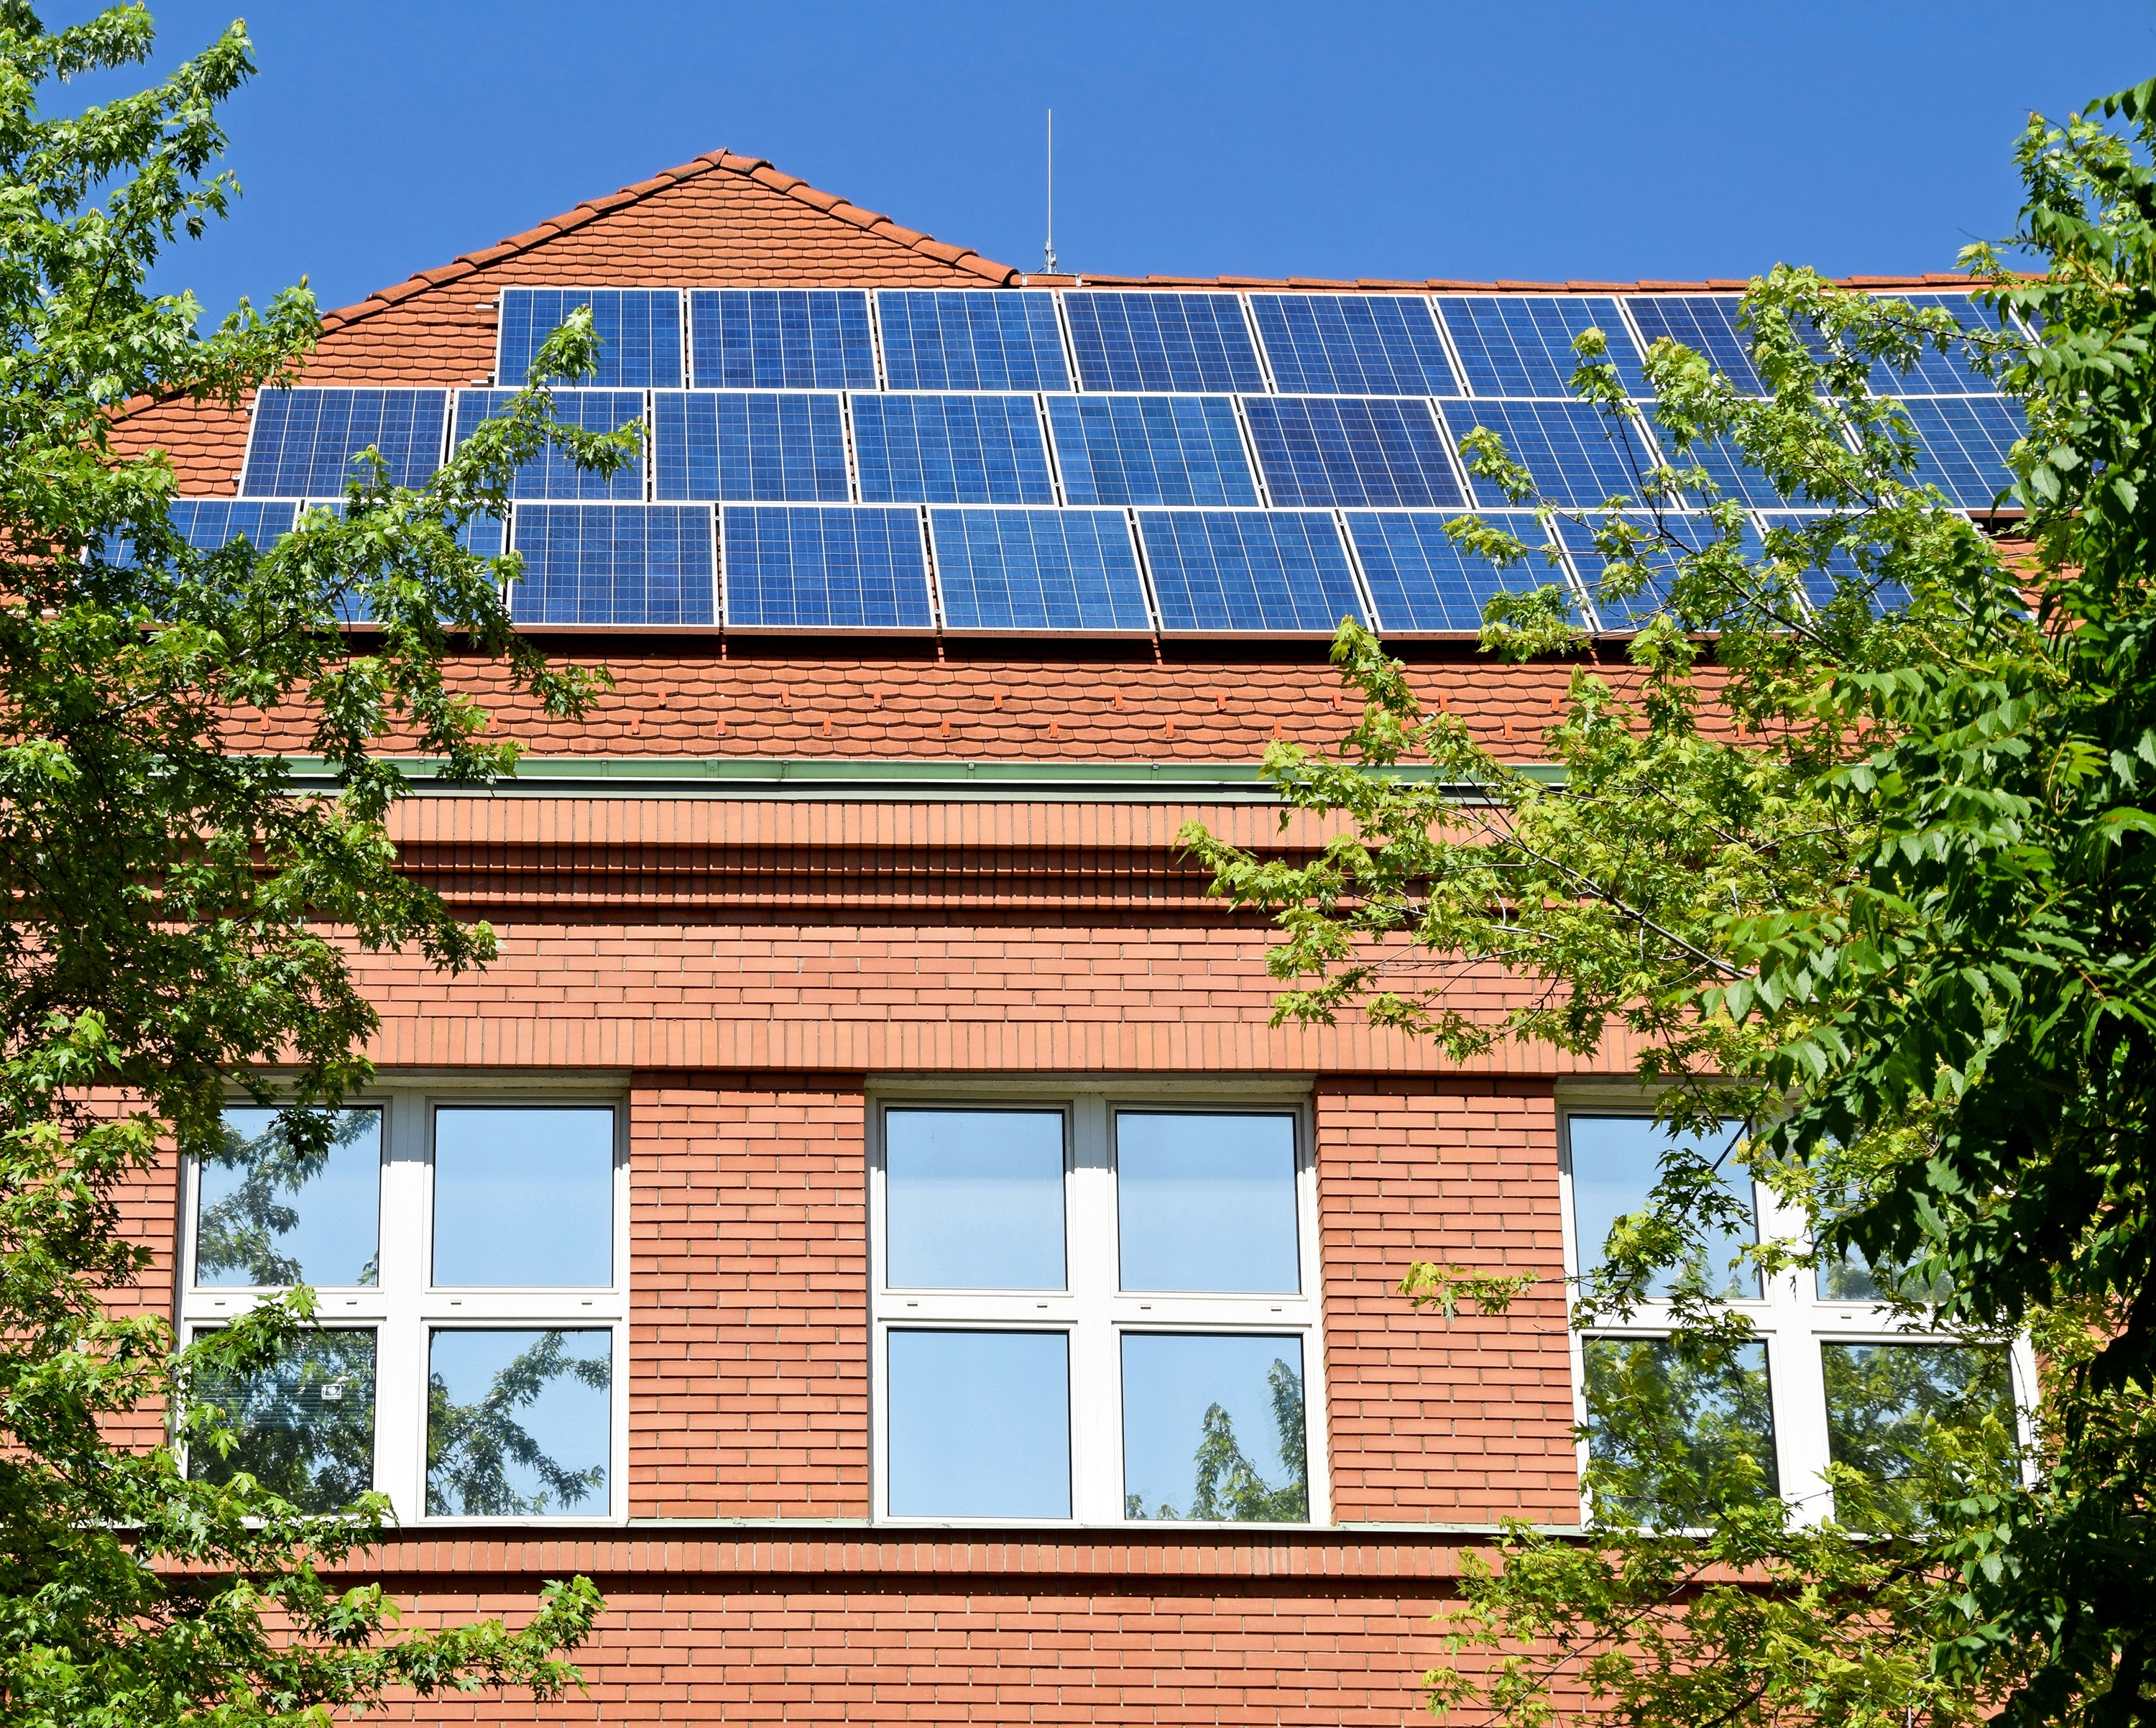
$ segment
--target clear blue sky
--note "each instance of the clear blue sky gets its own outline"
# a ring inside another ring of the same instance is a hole
[[[244,198],[234,219],[174,269],[215,310],[306,273],[332,307],[721,144],[1003,262],[1038,269],[1042,240],[1042,111],[1057,111],[1057,243],[1065,266],[1104,272],[1534,279],[1743,276],[1787,260],[1842,275],[1948,269],[1961,244],[2005,229],[2016,205],[2010,147],[2031,108],[2052,114],[2156,72],[2156,0],[2053,0],[2050,6],[1925,0],[1424,0],[1423,4],[1315,0],[1087,0],[1086,4],[734,4],[503,0],[275,1],[248,10],[262,72],[228,111]],[[233,0],[153,4],[168,54],[206,39],[233,16]],[[113,93],[102,79],[60,95],[64,106]],[[54,25],[95,9],[73,3],[44,9]]]

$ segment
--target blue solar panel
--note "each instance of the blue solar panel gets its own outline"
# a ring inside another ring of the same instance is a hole
[[[664,500],[845,501],[850,497],[842,399],[837,393],[660,393],[654,396],[654,447],[656,496]]]
[[[1905,398],[1900,404],[1910,419],[1921,447],[1913,479],[1938,486],[1957,506],[1971,510],[2020,507],[2008,493],[2014,480],[2006,457],[2012,445],[2026,433],[2025,421],[2018,408],[2002,396]]]
[[[258,552],[267,548],[294,528],[299,506],[292,501],[239,499],[188,500],[173,500],[168,507],[168,520],[190,548],[198,551],[214,551],[244,535]]]
[[[1763,395],[1765,388],[1751,361],[1747,337],[1737,323],[1742,301],[1739,295],[1656,295],[1630,297],[1625,302],[1641,335],[1648,343],[1668,337],[1704,356],[1715,368],[1727,376],[1742,393]]]
[[[1801,586],[1814,607],[1824,609],[1836,597],[1839,584],[1853,581],[1871,589],[1871,604],[1875,614],[1902,609],[1911,603],[1911,595],[1901,582],[1866,574],[1854,552],[1846,544],[1836,546],[1828,555],[1824,569],[1811,567],[1802,573]],[[1832,519],[1832,512],[1785,512],[1767,514],[1763,517],[1770,537],[1778,530],[1808,528]]]
[[[295,388],[288,390],[267,388],[259,393],[241,488],[242,496],[293,497],[339,493],[355,474],[350,459],[370,445],[377,449],[388,464],[390,483],[399,487],[422,486],[439,465],[449,393],[439,389]]]
[[[470,519],[454,537],[459,548],[488,559],[503,555],[506,523],[500,518],[482,515]],[[334,517],[342,517],[346,511],[343,499],[313,499],[304,501],[304,510],[325,512]]]
[[[1499,435],[1509,455],[1530,471],[1543,500],[1565,508],[1598,505],[1614,495],[1632,496],[1635,486],[1634,460],[1644,466],[1654,460],[1635,432],[1628,442],[1612,441],[1623,437],[1594,405],[1576,401],[1445,403],[1442,407],[1456,442],[1476,425]],[[1491,508],[1507,503],[1491,480],[1473,477],[1476,494]]]
[[[1623,599],[1600,591],[1607,560],[1594,548],[1590,526],[1560,518],[1557,523],[1558,534],[1605,630],[1618,632],[1635,631],[1652,617],[1667,598],[1678,560],[1688,551],[1696,552],[1714,543],[1720,532],[1707,517],[1666,512],[1658,519],[1643,512],[1631,517],[1644,530],[1670,537],[1642,553],[1650,571],[1649,587],[1635,595]],[[1741,533],[1740,551],[1748,560],[1763,556],[1764,544],[1758,531],[1748,517]]]
[[[507,388],[524,385],[538,347],[577,307],[589,305],[600,347],[596,374],[577,383],[603,389],[677,388],[683,384],[680,294],[674,289],[575,289],[505,288],[501,299],[499,383]]]
[[[715,622],[711,512],[707,507],[675,505],[528,504],[518,506],[514,517],[514,548],[524,558],[524,579],[511,587],[511,614],[521,624],[707,625]]]
[[[1147,511],[1138,516],[1140,532],[1164,630],[1332,633],[1344,615],[1368,623],[1355,588],[1350,566],[1333,517],[1321,512]]]
[[[863,501],[996,504],[1053,504],[1055,495],[1038,411],[1031,396],[854,395],[851,401],[857,466]]]
[[[1072,504],[1202,505],[1256,505],[1259,501],[1231,402],[1225,398],[1096,397],[1050,397],[1048,411],[1066,501]]]
[[[919,513],[911,508],[733,506],[721,512],[726,620],[730,625],[814,629],[860,627],[929,629],[933,624]]]
[[[1150,631],[1152,625],[1127,516],[1113,510],[937,509],[929,514],[945,625],[952,629]]]
[[[860,290],[693,290],[689,297],[693,385],[697,388],[814,390],[875,389],[877,382],[867,296]]]
[[[1871,387],[1879,393],[1973,394],[1990,395],[1997,391],[1998,383],[1973,369],[1959,344],[1942,353],[1927,343],[1912,369],[1903,375],[1881,365],[1872,368]],[[1891,295],[1920,310],[1946,310],[1953,313],[1963,329],[1996,332],[2002,328],[1998,313],[1978,304],[1966,294],[1935,294]]]
[[[1458,395],[1460,389],[1427,301],[1419,296],[1297,295],[1253,295],[1251,307],[1277,390],[1284,393],[1419,396]]]
[[[512,483],[511,496],[522,501],[639,501],[644,498],[644,455],[608,476],[577,468],[562,450],[550,445],[541,455],[519,470]],[[557,389],[551,393],[554,417],[562,424],[593,432],[611,432],[634,423],[640,435],[644,411],[642,392]],[[486,420],[505,414],[516,393],[506,390],[470,389],[458,392],[455,437],[459,446]]]
[[[1526,563],[1506,570],[1455,545],[1445,531],[1447,515],[1424,512],[1348,512],[1348,532],[1358,555],[1381,630],[1387,632],[1472,632],[1480,628],[1485,604],[1499,591],[1522,592],[1548,584],[1571,589],[1563,565],[1550,563],[1540,552],[1548,539],[1537,517],[1526,512],[1487,512],[1482,520],[1511,532],[1536,551]]]
[[[1568,396],[1568,382],[1579,363],[1571,344],[1588,327],[1599,328],[1608,340],[1608,359],[1614,364],[1629,393],[1647,393],[1638,352],[1623,323],[1615,298],[1572,296],[1484,295],[1440,296],[1436,302],[1465,369],[1469,388],[1476,396]]]
[[[1072,387],[1052,296],[1045,293],[1003,291],[880,291],[875,297],[888,388],[901,390],[1063,391]]]
[[[1697,441],[1681,454],[1661,425],[1653,405],[1649,405],[1645,411],[1668,462],[1676,469],[1703,468],[1717,491],[1714,498],[1732,498],[1751,507],[1786,507],[1789,501],[1782,496],[1763,471],[1743,459],[1732,442],[1725,438],[1702,444]],[[1697,501],[1710,501],[1702,495]]]
[[[1323,397],[1252,397],[1244,405],[1271,501],[1276,506],[1439,507],[1465,507],[1466,497],[1428,404],[1421,400]]]
[[[1230,294],[1065,291],[1062,299],[1070,322],[1082,390],[1264,392],[1265,384],[1239,300]]]

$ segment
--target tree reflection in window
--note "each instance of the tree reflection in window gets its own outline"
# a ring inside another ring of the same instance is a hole
[[[608,1509],[608,1458],[610,1445],[611,1335],[604,1331],[551,1329],[543,1331],[438,1331],[434,1335],[429,1386],[427,1509],[430,1515],[534,1516],[588,1508],[602,1514]],[[482,1381],[485,1389],[474,1398],[466,1389]]]
[[[2007,1351],[2002,1347],[1889,1343],[1876,1345],[1825,1344],[1821,1348],[1832,1463],[1850,1473],[1835,1481],[1835,1516],[1846,1525],[1875,1534],[1905,1534],[1925,1523],[1925,1507],[2010,1479],[2018,1448]]]
[[[307,1284],[372,1286],[377,1278],[381,1113],[372,1108],[311,1113],[300,1119],[300,1133],[276,1109],[246,1107],[226,1111],[223,1144],[202,1161],[194,1278],[198,1285],[273,1287]]]
[[[1589,1459],[1588,1484],[1596,1520],[1676,1530],[1708,1523],[1719,1507],[1750,1504],[1779,1492],[1769,1382],[1763,1345],[1670,1339],[1596,1339],[1584,1341]]]
[[[195,1383],[195,1399],[219,1409],[236,1436],[235,1444],[223,1457],[205,1443],[192,1448],[188,1474],[200,1480],[223,1484],[244,1472],[304,1512],[331,1512],[346,1506],[373,1487],[375,1417],[375,1335],[371,1331],[321,1331],[305,1334],[275,1367],[246,1377],[204,1375]]]
[[[1187,1514],[1164,1501],[1148,1512],[1141,1493],[1126,1494],[1126,1516],[1132,1519],[1306,1522],[1309,1517],[1306,1412],[1301,1376],[1286,1361],[1276,1357],[1266,1375],[1277,1452],[1286,1479],[1276,1485],[1244,1452],[1235,1436],[1232,1417],[1224,1406],[1215,1401],[1205,1410],[1195,1453],[1193,1495]]]

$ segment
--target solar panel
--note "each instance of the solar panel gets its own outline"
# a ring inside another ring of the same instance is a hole
[[[1903,584],[1866,574],[1855,553],[1845,544],[1830,552],[1824,570],[1815,568],[1805,570],[1800,580],[1804,591],[1814,607],[1823,609],[1835,598],[1838,582],[1853,580],[1871,587],[1874,613],[1901,610],[1911,604],[1912,597]],[[1769,535],[1778,529],[1804,528],[1830,520],[1833,512],[1778,512],[1762,516]]]
[[[390,483],[401,488],[422,486],[439,466],[449,393],[441,389],[295,388],[259,391],[240,491],[243,496],[294,497],[339,493],[354,476],[350,460],[369,445],[377,449],[388,465]]]
[[[1271,501],[1277,506],[1442,507],[1465,507],[1466,496],[1427,402],[1410,399],[1319,397],[1252,397],[1244,405]]]
[[[1568,396],[1568,382],[1579,363],[1571,344],[1584,330],[1598,327],[1608,340],[1608,359],[1614,364],[1629,394],[1647,394],[1639,355],[1612,296],[1530,295],[1440,296],[1436,302],[1465,369],[1469,389],[1475,396]]]
[[[1973,369],[1958,344],[1943,354],[1928,344],[1910,371],[1903,375],[1876,364],[1871,370],[1871,386],[1876,393],[1898,395],[1904,393],[1991,395],[1998,390],[1998,383]],[[1964,294],[1931,293],[1886,296],[1905,301],[1920,310],[1946,310],[1953,312],[1964,330],[1997,332],[2002,328],[1999,314]]]
[[[715,621],[710,507],[671,504],[520,504],[514,514],[514,548],[524,557],[524,580],[511,586],[511,615],[521,624],[708,625]]]
[[[930,512],[931,532],[945,625],[951,629],[1148,631],[1152,625],[1127,516],[1118,510],[964,509],[945,508]]]
[[[1786,507],[1788,501],[1763,471],[1745,460],[1732,442],[1725,437],[1692,445],[1681,455],[1661,424],[1651,404],[1643,410],[1670,465],[1679,469],[1703,468],[1717,490],[1716,498],[1732,498],[1751,507]],[[1710,501],[1702,496],[1697,502]]]
[[[1544,501],[1564,507],[1598,505],[1614,495],[1631,496],[1635,486],[1633,461],[1645,465],[1653,459],[1634,432],[1627,442],[1612,441],[1620,435],[1594,405],[1576,400],[1560,401],[1445,403],[1442,408],[1456,443],[1475,426],[1485,427],[1501,436],[1508,455],[1527,468]],[[1476,476],[1472,481],[1476,494],[1493,508],[1507,502],[1491,481]]]
[[[1328,513],[1246,511],[1147,511],[1139,513],[1139,529],[1164,631],[1333,632],[1344,615],[1368,622],[1335,521]]]
[[[1252,295],[1251,307],[1277,390],[1286,393],[1417,396],[1456,395],[1460,392],[1427,301],[1419,296],[1299,295]]]
[[[674,289],[583,289],[505,288],[501,293],[498,381],[505,388],[525,385],[538,346],[578,306],[589,305],[600,347],[596,374],[578,383],[598,389],[679,388],[683,384],[680,291]]]
[[[1083,390],[1263,393],[1265,379],[1237,297],[1230,294],[1173,293],[1113,291],[1063,291],[1063,296]]]
[[[1482,518],[1491,525],[1507,530],[1537,551],[1527,563],[1505,569],[1455,545],[1444,530],[1448,515],[1425,512],[1349,512],[1346,520],[1382,630],[1386,632],[1473,632],[1481,627],[1485,604],[1499,591],[1522,592],[1551,584],[1569,590],[1570,584],[1562,564],[1551,564],[1539,553],[1548,539],[1536,517],[1526,512],[1491,512]]]
[[[1558,534],[1605,630],[1621,633],[1637,630],[1652,617],[1666,599],[1683,551],[1697,552],[1714,543],[1719,533],[1712,520],[1705,516],[1666,512],[1657,520],[1641,512],[1634,518],[1643,527],[1665,533],[1677,544],[1660,543],[1643,553],[1650,572],[1649,588],[1625,599],[1603,594],[1601,587],[1608,561],[1595,549],[1589,526],[1559,518],[1557,523]],[[1763,556],[1763,541],[1748,517],[1741,534],[1740,550],[1748,560]]]
[[[501,518],[482,515],[473,517],[456,532],[455,541],[459,548],[490,559],[503,555],[506,524]],[[345,513],[345,504],[342,499],[317,499],[306,500],[300,507],[308,511],[322,511],[341,518]]]
[[[512,482],[511,496],[521,501],[639,501],[644,498],[644,458],[640,450],[635,460],[609,476],[578,469],[563,451],[551,445],[538,457],[520,469]],[[564,424],[593,432],[612,432],[634,422],[641,435],[645,399],[640,391],[555,389],[551,393],[555,418]],[[455,440],[459,447],[485,421],[505,414],[516,393],[506,390],[467,389],[457,392]]]
[[[1049,294],[995,291],[880,291],[876,294],[876,311],[882,342],[887,388],[895,390],[1065,391],[1072,388],[1053,299]]]
[[[855,394],[850,401],[861,499],[865,501],[993,504],[1054,504],[1055,494],[1035,399],[1029,396],[901,395]]]
[[[815,390],[875,389],[877,380],[867,295],[861,290],[692,290],[689,301],[693,386],[699,388]]]
[[[850,496],[842,399],[836,393],[716,392],[659,393],[654,398],[654,455],[656,496],[663,500],[846,501]]]
[[[1224,398],[1054,396],[1048,399],[1049,416],[1066,501],[1075,505],[1096,504],[1255,506],[1259,501],[1231,401]]]
[[[812,629],[848,628],[929,629],[933,623],[918,512],[911,508],[756,506],[731,506],[721,516],[726,622],[731,625]]]
[[[1958,507],[1970,511],[2020,507],[2008,493],[2014,479],[2006,457],[2012,445],[2026,433],[2025,421],[2017,406],[1999,396],[1958,397],[1902,398],[1899,404],[1908,417],[1921,447],[1913,476],[1917,482],[1937,486]]]
[[[1625,303],[1642,337],[1650,344],[1661,338],[1670,338],[1704,356],[1715,368],[1727,375],[1742,393],[1756,395],[1765,394],[1765,388],[1752,363],[1746,336],[1738,327],[1738,319],[1742,302],[1739,295],[1655,295],[1629,297]]]
[[[290,500],[219,499],[201,500],[178,499],[169,503],[167,515],[172,527],[192,550],[214,551],[244,536],[257,551],[265,550],[295,527],[299,505]]]

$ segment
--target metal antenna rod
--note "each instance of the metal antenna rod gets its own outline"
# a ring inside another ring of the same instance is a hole
[[[1045,244],[1044,275],[1058,274],[1058,262],[1053,243],[1053,108],[1047,111],[1046,197],[1047,219]]]

